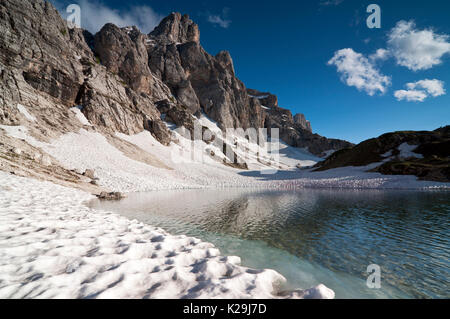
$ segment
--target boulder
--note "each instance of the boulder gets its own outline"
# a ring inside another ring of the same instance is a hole
[[[92,169],[86,169],[84,173],[83,172],[83,176],[90,178],[91,180],[95,179],[95,171]]]
[[[160,120],[153,120],[145,119],[144,122],[144,128],[153,134],[156,139],[162,144],[168,146],[172,141],[172,135],[165,124]]]
[[[115,201],[123,199],[125,197],[122,193],[118,192],[101,192],[97,197],[101,200]]]

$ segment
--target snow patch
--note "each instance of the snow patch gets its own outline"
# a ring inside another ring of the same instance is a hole
[[[29,121],[34,122],[36,121],[36,118],[28,112],[27,108],[24,106],[20,104],[17,104],[17,107],[20,113],[22,113]]]
[[[399,152],[400,150],[399,158],[401,159],[414,158],[423,159],[423,155],[412,152],[418,148],[418,145],[410,145],[407,143],[402,143],[398,148]]]
[[[4,130],[9,136],[17,139],[24,140],[29,144],[33,146],[38,148],[42,148],[46,146],[48,144],[39,141],[37,140],[33,137],[28,134],[28,130],[26,127],[22,126],[12,126],[0,125],[0,128]]]
[[[250,95],[251,94],[247,95],[252,98],[263,99],[265,99],[269,97],[269,95],[258,95],[260,96]]]
[[[325,152],[324,151],[324,156],[322,157],[327,158],[336,152],[336,150],[332,149],[330,150],[329,150]]]
[[[381,156],[385,158],[389,158],[393,156],[393,150],[391,150],[387,152],[386,153],[381,155]]]
[[[92,125],[81,111],[82,110],[82,106],[77,106],[70,109],[75,115],[81,124],[85,125],[86,126],[92,126]]]

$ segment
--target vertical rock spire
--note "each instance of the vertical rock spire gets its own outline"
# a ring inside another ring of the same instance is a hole
[[[183,15],[183,16],[179,13],[172,13],[162,21],[158,27],[156,27],[154,31],[150,33],[150,36],[157,37],[155,38],[165,39],[170,42],[180,43],[193,42],[200,42],[200,32],[197,24],[196,24],[190,19],[188,15]]]

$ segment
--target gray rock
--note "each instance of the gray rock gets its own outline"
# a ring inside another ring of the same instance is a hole
[[[93,180],[94,178],[95,180],[95,171],[92,169],[88,169],[82,174],[85,176]]]
[[[294,117],[294,123],[301,126],[304,129],[308,131],[312,132],[311,123],[308,121],[306,119],[304,114],[296,114]]]
[[[123,199],[125,197],[122,193],[118,192],[109,192],[111,193],[105,192],[101,192],[97,197],[101,200],[115,201]]]
[[[146,37],[139,32],[135,27],[131,31],[127,31],[109,23],[104,26],[94,37],[94,44],[95,52],[100,59],[101,63],[107,67],[109,71],[120,76],[135,92],[139,93],[143,92],[151,95],[153,80],[148,64],[148,56],[145,44]],[[133,40],[127,32],[131,32],[135,35]]]
[[[154,31],[150,33],[150,36],[154,37],[161,41],[176,43],[195,42],[200,42],[200,32],[198,26],[190,19],[188,15],[183,15],[182,17],[180,13],[172,13],[162,21],[158,27],[156,27]]]
[[[153,120],[145,119],[144,124],[144,128],[152,133],[157,140],[162,144],[167,146],[171,143],[172,139],[172,137],[171,133],[167,128],[165,124],[160,120]]]

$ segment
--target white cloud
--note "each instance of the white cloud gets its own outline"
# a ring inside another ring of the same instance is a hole
[[[102,2],[95,0],[79,0],[78,3],[81,8],[81,27],[93,33],[98,32],[106,23],[112,23],[120,27],[133,26],[137,26],[142,32],[147,33],[151,32],[159,23],[163,17],[157,13],[149,6],[132,6],[125,10],[112,9]],[[66,8],[67,4],[57,0],[52,0],[53,3],[60,12],[63,18],[67,17]]]
[[[208,22],[218,25],[223,28],[228,28],[230,25],[232,21],[228,20],[225,20],[221,17],[217,15],[212,15],[208,16]]]
[[[386,60],[390,57],[390,53],[388,50],[384,49],[378,49],[375,53],[369,56],[370,60],[375,61],[381,60],[382,61]]]
[[[348,48],[337,51],[332,59],[328,63],[328,65],[335,65],[338,71],[341,75],[341,80],[349,86],[353,86],[361,91],[365,91],[368,95],[372,96],[378,93],[384,94],[391,83],[390,77],[382,75],[371,61],[363,55],[354,51],[353,49]]]
[[[442,57],[450,52],[450,44],[448,41],[449,35],[440,35],[436,33],[431,29],[417,30],[414,21],[399,21],[395,27],[390,32],[388,36],[388,42],[389,50],[395,57],[398,65],[404,66],[413,71],[424,70],[430,69],[434,66],[442,63]]]
[[[208,14],[208,18],[207,16],[208,22],[209,22],[215,25],[217,25],[221,27],[226,29],[231,25],[232,21],[228,19],[229,8],[224,8],[221,15],[216,15]]]
[[[427,95],[424,91],[414,90],[397,90],[399,91],[395,91],[394,95],[397,99],[399,101],[406,100],[410,102],[414,101],[415,102],[422,102],[428,97]]]
[[[398,101],[406,100],[409,101],[422,102],[430,96],[436,97],[441,96],[446,94],[444,87],[444,82],[436,79],[432,80],[427,79],[412,83],[406,83],[407,90],[397,90],[394,94]]]
[[[425,90],[426,92],[434,97],[436,97],[447,94],[444,88],[444,82],[439,80],[433,79],[435,80],[431,80],[425,79],[427,80],[423,80],[413,83],[408,83],[407,85],[408,89],[412,89],[421,88]]]

